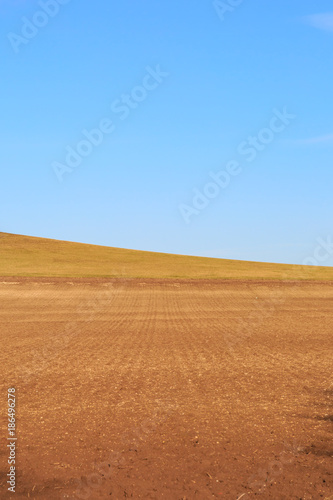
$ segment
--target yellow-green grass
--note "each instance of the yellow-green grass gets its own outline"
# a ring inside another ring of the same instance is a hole
[[[225,279],[260,279],[333,280],[333,267],[303,266],[209,258],[169,254],[125,249],[78,243],[4,233],[0,233],[0,276],[61,277],[97,277],[150,278]]]

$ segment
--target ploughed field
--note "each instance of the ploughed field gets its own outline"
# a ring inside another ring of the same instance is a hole
[[[5,438],[1,450],[1,497],[48,499],[79,498],[223,499],[329,499],[333,494],[332,457],[333,384],[332,375],[332,324],[333,282],[226,280],[67,278],[7,278],[0,279],[1,374],[1,408],[6,408],[8,387],[16,387],[17,415],[17,454],[16,495],[6,492],[7,454]],[[1,413],[2,436],[6,436],[6,413]]]

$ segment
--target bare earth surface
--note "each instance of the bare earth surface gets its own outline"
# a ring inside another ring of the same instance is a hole
[[[1,378],[1,467],[0,498],[74,499],[211,499],[333,499],[332,440],[333,420],[332,339],[333,283],[201,280],[8,278],[0,278]],[[7,493],[7,388],[15,386],[17,398],[17,486],[15,495]]]

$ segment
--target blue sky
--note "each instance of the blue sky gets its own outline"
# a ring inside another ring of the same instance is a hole
[[[247,260],[299,263],[312,256],[320,238],[328,238],[332,233],[333,199],[332,195],[333,111],[332,89],[333,9],[330,1],[270,2],[266,0],[186,1],[112,1],[80,2],[76,0],[0,0],[0,48],[2,79],[1,109],[2,163],[1,231],[136,249]],[[331,254],[319,264],[333,265]],[[220,175],[221,184],[214,183],[211,174]]]

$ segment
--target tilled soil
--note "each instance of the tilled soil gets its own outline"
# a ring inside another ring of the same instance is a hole
[[[32,499],[187,499],[333,499],[332,438],[333,415],[332,344],[333,283],[223,280],[194,280],[30,278],[0,278],[1,376],[1,498]],[[16,494],[7,492],[8,455],[7,440],[7,387],[15,387],[17,419],[16,464]]]

